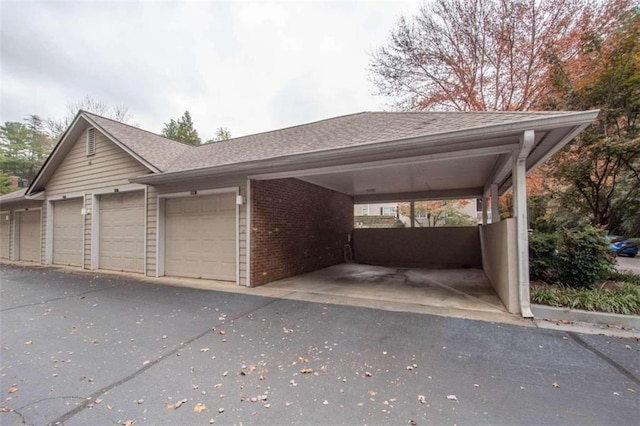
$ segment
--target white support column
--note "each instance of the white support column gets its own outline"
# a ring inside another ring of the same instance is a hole
[[[481,200],[482,214],[482,224],[487,226],[488,222],[488,217],[487,200],[487,196],[488,195],[484,194]]]
[[[498,189],[498,185],[494,182],[490,187],[490,191],[491,213],[491,223],[496,223],[500,221],[499,202]]]
[[[512,169],[514,200],[514,214],[516,221],[516,238],[518,270],[518,289],[521,312],[522,316],[526,318],[533,318],[530,305],[529,276],[528,222],[527,211],[526,174],[526,160],[529,153],[533,147],[535,139],[534,131],[529,130],[524,132],[520,142],[521,147],[519,151],[513,155],[513,165]]]

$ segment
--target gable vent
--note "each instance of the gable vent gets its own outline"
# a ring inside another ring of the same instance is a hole
[[[96,151],[95,129],[93,128],[89,128],[87,134],[86,149],[87,155],[94,155]]]

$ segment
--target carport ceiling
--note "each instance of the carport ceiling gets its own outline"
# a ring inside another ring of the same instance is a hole
[[[434,194],[449,192],[455,190],[465,190],[471,196],[481,196],[483,187],[495,165],[499,162],[500,155],[487,155],[469,158],[447,159],[428,161],[430,160],[406,164],[383,166],[312,176],[301,176],[300,179],[350,195],[374,195],[414,193],[420,193],[429,192]],[[453,192],[459,195],[458,191]]]

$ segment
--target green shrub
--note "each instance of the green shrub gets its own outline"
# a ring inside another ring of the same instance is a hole
[[[558,237],[554,234],[542,233],[533,233],[529,239],[529,258],[530,278],[533,280],[544,280],[549,282],[553,281],[553,277],[555,265],[556,249],[558,241]]]
[[[566,288],[555,286],[532,286],[531,291],[531,302],[558,307],[562,306],[577,309],[613,313],[627,315],[640,315],[640,287],[627,283],[622,283],[617,288],[609,289],[601,287],[592,289],[578,288]]]
[[[604,235],[603,231],[588,225],[583,229],[566,229],[561,232],[555,264],[555,275],[559,284],[574,288],[592,287],[597,283],[601,282],[607,278],[613,266],[613,260],[609,253],[609,244]]]

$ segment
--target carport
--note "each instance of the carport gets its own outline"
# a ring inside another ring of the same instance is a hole
[[[246,233],[238,231],[238,270],[249,272],[241,284],[255,286],[343,263],[342,249],[347,243],[353,247],[356,261],[391,267],[426,267],[453,268],[463,266],[481,269],[508,311],[531,317],[529,298],[526,174],[560,149],[596,118],[598,111],[573,112],[368,112],[350,115],[211,144],[186,153],[165,172],[136,178],[132,182],[156,186],[178,185],[192,195],[205,188],[189,182],[204,182],[212,188],[220,182],[239,181],[237,202],[246,213]],[[353,230],[353,203],[408,202],[462,198],[483,199],[483,226],[470,228],[427,229],[377,230]],[[514,193],[514,218],[499,222],[498,197],[513,187]],[[463,248],[470,260],[462,262],[456,256]],[[490,207],[492,223],[488,221]]]
[[[344,149],[339,164],[249,176],[253,180],[296,178],[352,197],[355,203],[410,202],[412,212],[414,201],[470,198],[483,199],[483,226],[474,228],[353,229],[354,261],[373,265],[407,268],[481,268],[508,311],[532,318],[529,301],[528,234],[526,175],[572,139],[597,116],[597,111],[586,112],[538,113],[412,113],[398,115],[397,125],[423,124],[430,129],[430,133],[389,143],[358,147],[358,155],[351,161]],[[510,189],[514,192],[514,218],[500,222],[497,198]],[[449,279],[460,280],[460,275],[453,274]],[[450,282],[452,288],[464,283]]]

